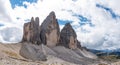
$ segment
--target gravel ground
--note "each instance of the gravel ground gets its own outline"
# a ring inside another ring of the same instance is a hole
[[[19,51],[21,46],[21,44],[1,44],[0,42],[0,65],[78,65],[76,64],[72,64],[74,63],[67,62],[59,58],[52,56],[49,55],[47,58],[49,59],[46,61],[33,61],[26,59],[25,59],[19,55]],[[101,59],[101,63],[96,64],[98,63],[94,64],[96,63],[92,64],[87,64],[90,65],[102,65],[100,64],[105,65],[120,65],[120,60],[119,62],[115,62],[110,64],[107,64],[105,61],[104,63]],[[90,60],[93,61],[95,60]],[[83,64],[78,64],[81,65]],[[87,62],[86,60],[85,62]]]

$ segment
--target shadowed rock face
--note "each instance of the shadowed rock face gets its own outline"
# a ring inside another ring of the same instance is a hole
[[[43,49],[42,46],[29,43],[29,45],[27,41],[27,43],[25,42],[21,44],[23,45],[22,46],[20,50],[20,55],[21,55],[25,58],[30,59],[34,61],[46,61],[47,59],[47,58],[44,52],[43,53]]]
[[[20,55],[24,57],[25,58],[33,60],[37,61],[36,60],[40,61],[38,60],[47,60],[47,56],[50,55],[60,58],[66,61],[75,63],[80,64],[78,63],[86,64],[82,61],[83,59],[89,61],[88,58],[96,59],[97,57],[93,54],[86,50],[87,49],[82,48],[80,43],[77,39],[77,37],[76,33],[70,24],[70,23],[65,24],[64,28],[63,28],[60,33],[60,29],[54,12],[51,12],[46,18],[41,25],[40,27],[39,24],[39,18],[37,17],[36,16],[35,21],[33,17],[32,17],[30,22],[24,24],[24,32],[22,42],[22,46],[20,50]]]
[[[58,44],[59,38],[60,30],[56,17],[54,12],[51,12],[46,18],[43,22],[40,28],[41,28],[40,32],[40,36],[42,43],[46,45],[51,47],[56,46],[57,42]]]
[[[77,39],[77,48],[82,49],[81,44]]]
[[[70,24],[71,23],[67,23],[61,31],[60,36],[59,42],[60,44],[58,45],[61,45],[71,49],[76,49],[77,47],[77,42],[78,44],[77,37],[77,36],[75,32]]]
[[[34,44],[40,44],[41,41],[39,35],[39,19],[40,18],[36,17],[34,22],[34,18],[32,17],[30,22],[24,24],[24,32],[22,42],[32,42]]]

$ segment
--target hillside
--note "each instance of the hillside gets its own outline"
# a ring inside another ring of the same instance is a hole
[[[76,64],[65,61],[59,58],[53,56],[49,56],[47,61],[34,61],[27,59],[24,58],[19,55],[19,51],[21,46],[21,43],[17,43],[13,44],[14,43],[10,44],[0,43],[0,65],[34,65],[32,64],[36,65],[40,65],[38,64],[43,65],[83,65],[81,64]],[[106,65],[104,64],[109,65],[119,65],[120,63],[120,61],[112,62],[108,62],[104,60],[98,60],[94,61],[94,64],[92,59],[90,64],[87,65]],[[86,62],[85,60],[84,62]]]
[[[32,64],[36,65],[40,64],[41,65],[49,65],[47,64],[54,65],[70,65],[70,64],[74,65],[74,64],[64,61],[55,57],[49,56],[49,60],[45,62],[43,61],[34,61],[27,59],[24,58],[19,55],[19,51],[21,46],[21,43],[13,44],[14,43],[10,44],[4,44],[0,43],[0,65],[34,65]]]

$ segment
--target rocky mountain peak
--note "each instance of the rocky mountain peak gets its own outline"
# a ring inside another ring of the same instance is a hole
[[[36,44],[40,43],[39,32],[39,18],[36,18],[34,22],[34,18],[32,17],[30,22],[24,24],[24,26],[23,37],[22,42],[33,42],[31,43]]]
[[[61,43],[58,45],[62,45],[68,48],[74,49],[77,48],[77,36],[74,30],[70,24],[71,23],[66,23],[62,30],[61,30],[59,42]]]
[[[36,17],[35,20],[36,25],[39,26],[39,17]]]
[[[56,17],[54,12],[52,11],[46,18],[41,25],[40,36],[43,44],[45,44],[49,46],[56,46],[57,42],[58,44],[59,38],[60,30]],[[52,38],[51,39],[51,37],[52,37]]]
[[[39,17],[36,17],[35,20],[37,22],[39,22]]]
[[[34,22],[34,18],[32,16],[31,21],[32,22]]]
[[[53,11],[51,12],[50,12],[48,16],[55,17],[56,17],[55,12]]]
[[[35,21],[33,17],[32,17],[30,22],[24,24],[24,29],[23,33],[22,46],[20,50],[20,55],[24,57],[25,58],[33,60],[38,60],[36,61],[43,60],[47,60],[47,56],[51,55],[62,59],[67,61],[77,63],[81,63],[81,61],[79,59],[83,58],[82,59],[87,57],[88,58],[98,58],[93,54],[84,49],[83,50],[80,43],[77,39],[77,37],[76,33],[72,27],[70,23],[65,24],[65,25],[61,31],[60,33],[60,30],[59,25],[56,18],[55,13],[52,11],[46,18],[41,25],[40,27],[39,24],[39,18],[37,17],[36,16]]]
[[[65,30],[71,34],[71,35],[74,34],[74,35],[72,36],[77,37],[76,33],[72,27],[70,23],[66,23],[63,29],[62,28],[63,32]],[[61,31],[61,33],[62,33],[62,32]]]

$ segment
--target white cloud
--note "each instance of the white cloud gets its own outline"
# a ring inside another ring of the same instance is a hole
[[[22,32],[21,28],[22,30],[23,24],[26,22],[23,20],[30,19],[33,15],[33,17],[37,17],[37,15],[40,19],[40,23],[42,23],[42,22],[45,18],[51,11],[55,11],[56,15],[57,18],[63,20],[68,20],[73,21],[72,25],[75,26],[77,26],[78,27],[74,29],[76,30],[78,36],[78,40],[80,40],[82,45],[90,48],[101,49],[109,49],[120,48],[120,44],[119,46],[120,40],[120,30],[119,32],[120,26],[120,19],[113,19],[110,13],[101,8],[97,8],[96,5],[96,4],[100,4],[104,6],[112,9],[114,13],[120,15],[120,13],[119,0],[109,0],[111,1],[105,0],[78,0],[74,1],[70,0],[38,0],[38,2],[37,3],[33,3],[31,4],[27,2],[25,2],[23,3],[27,5],[27,8],[22,7],[18,6],[17,5],[15,9],[12,9],[10,4],[9,1],[10,0],[3,1],[5,0],[1,0],[0,3],[4,3],[6,5],[1,4],[0,8],[2,9],[0,12],[0,24],[1,22],[5,24],[5,27],[16,27],[20,29]],[[85,17],[86,17],[91,20],[92,24],[96,25],[93,27],[89,26],[91,25],[86,25],[82,26],[82,29],[89,31],[89,33],[87,32],[83,32],[80,27],[79,22],[81,22],[78,17],[74,16],[73,15],[73,14],[82,15]],[[18,17],[21,19],[16,19]],[[64,26],[62,25],[60,28],[61,28]],[[0,37],[1,40],[0,41],[2,40],[2,37]],[[11,22],[9,21],[11,18]],[[103,38],[107,38],[106,40]],[[1,30],[3,30],[2,28]]]
[[[1,40],[0,41],[3,41],[5,43],[12,43],[10,42],[15,43],[17,43],[15,42],[21,41],[22,37],[22,33],[23,34],[21,30],[22,29],[20,29],[16,27],[6,27],[1,30],[0,31],[0,36]]]
[[[5,4],[7,4],[2,0],[0,0],[0,22],[1,20],[6,21],[11,21],[11,19],[8,14],[8,13],[5,8]]]

